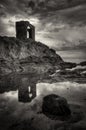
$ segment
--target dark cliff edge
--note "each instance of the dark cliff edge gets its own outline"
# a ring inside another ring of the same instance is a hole
[[[13,37],[4,37],[0,36],[0,74],[4,75],[5,74],[14,73],[12,72],[23,73],[30,73],[28,72],[35,73],[42,73],[51,72],[62,67],[63,67],[64,62],[61,57],[57,54],[56,53],[53,49],[51,49],[47,46],[43,44],[40,42],[33,41],[32,39],[20,40]]]

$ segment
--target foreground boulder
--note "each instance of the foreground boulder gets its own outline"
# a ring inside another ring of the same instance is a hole
[[[61,116],[68,116],[72,113],[71,112],[68,105],[67,100],[64,98],[54,94],[49,94],[51,95],[48,95],[43,98],[42,111],[45,115],[49,116],[50,115],[54,117]]]

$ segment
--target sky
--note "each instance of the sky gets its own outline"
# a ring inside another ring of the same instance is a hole
[[[40,41],[45,44],[54,49],[58,52],[58,51],[62,51],[66,52],[67,51],[71,51],[71,52],[75,50],[75,52],[81,52],[76,54],[75,53],[75,57],[86,59],[85,53],[86,51],[86,0],[14,0],[0,0],[0,35],[5,36],[15,36],[15,22],[21,20],[26,20],[28,21],[35,26],[36,30],[36,41]],[[65,54],[66,58],[68,56],[67,53],[63,53],[61,53],[62,57]]]

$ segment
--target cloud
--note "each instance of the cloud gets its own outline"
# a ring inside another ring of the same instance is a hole
[[[0,35],[15,36],[15,22],[22,19],[30,21],[36,28],[36,40],[39,41],[40,41],[53,48],[56,50],[69,49],[80,49],[85,50],[86,46],[85,44],[86,38],[86,14],[86,4],[85,6],[86,1],[84,0],[76,0],[78,1],[72,0],[29,0],[14,0],[16,1],[10,0],[1,0],[0,3],[0,17],[1,15],[0,22]],[[83,41],[83,45],[82,43],[81,41]]]

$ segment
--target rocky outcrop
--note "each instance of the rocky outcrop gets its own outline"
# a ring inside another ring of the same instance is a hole
[[[79,65],[84,66],[86,66],[86,61],[82,61],[84,62],[80,62]]]
[[[29,71],[32,72],[39,72],[37,73],[45,72],[49,71],[49,70],[57,68],[57,70],[60,66],[60,63],[64,63],[64,62],[61,57],[57,54],[56,53],[53,49],[51,49],[47,46],[39,42],[34,41],[31,39],[30,38],[25,40],[20,40],[13,37],[1,37],[0,35],[0,74],[7,74],[13,72],[19,72],[28,73]]]
[[[68,68],[66,69],[71,69],[77,66],[77,64],[76,63],[68,62],[63,62],[65,63],[60,63],[61,67],[65,69]]]

